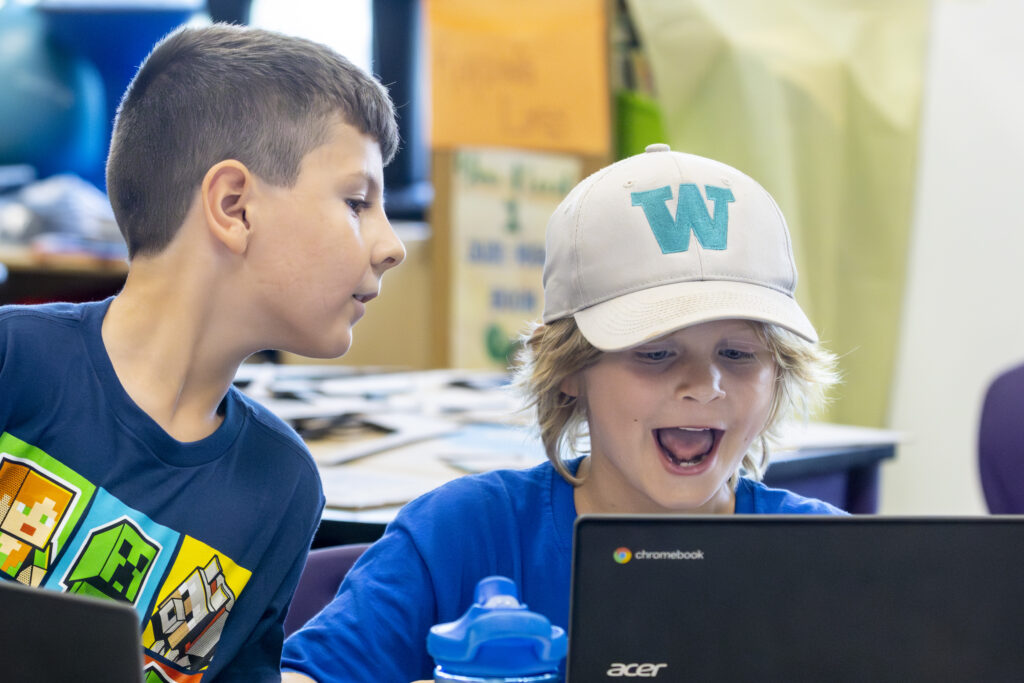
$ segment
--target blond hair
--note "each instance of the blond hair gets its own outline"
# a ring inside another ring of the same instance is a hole
[[[536,324],[522,336],[522,346],[516,358],[515,384],[526,396],[526,410],[536,410],[537,424],[546,454],[560,475],[575,486],[583,480],[570,472],[562,453],[576,455],[581,452],[579,441],[587,435],[586,405],[561,391],[562,381],[597,362],[603,352],[591,345],[580,332],[573,318],[568,317],[545,324]],[[818,344],[809,342],[777,325],[752,321],[753,326],[771,352],[777,371],[769,415],[759,437],[743,458],[741,468],[750,477],[760,481],[768,464],[770,444],[774,442],[784,421],[789,418],[806,419],[825,402],[827,390],[838,381],[835,355]],[[740,475],[738,471],[729,481],[734,486]]]

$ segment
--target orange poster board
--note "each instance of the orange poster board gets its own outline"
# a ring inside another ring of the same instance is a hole
[[[431,144],[435,147],[493,146],[558,151],[600,156],[608,153],[611,139],[608,76],[608,37],[605,0],[519,0],[503,2],[481,2],[477,0],[431,0],[427,2],[432,110]]]

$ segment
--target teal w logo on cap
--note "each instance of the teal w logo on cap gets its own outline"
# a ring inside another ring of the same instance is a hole
[[[728,203],[735,201],[733,193],[729,189],[709,185],[705,186],[707,197],[714,205],[713,215],[709,214],[706,204],[696,184],[680,184],[676,215],[674,220],[666,204],[672,197],[672,190],[668,185],[651,190],[631,193],[632,205],[641,207],[663,254],[688,251],[691,229],[703,249],[726,250],[727,244],[728,222],[729,218]]]

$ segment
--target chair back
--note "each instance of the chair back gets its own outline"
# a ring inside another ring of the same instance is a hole
[[[989,385],[983,403],[979,428],[978,461],[981,482],[987,507],[992,514],[1013,514],[1024,513],[1024,363],[1001,374]]]
[[[357,543],[319,548],[310,551],[284,622],[285,637],[299,629],[333,599],[341,583],[348,571],[370,544],[366,543]]]

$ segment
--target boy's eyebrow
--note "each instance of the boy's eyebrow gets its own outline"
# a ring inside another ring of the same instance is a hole
[[[754,337],[746,336],[739,334],[727,334],[722,337],[719,343],[734,345],[754,346],[767,349],[768,345],[765,341],[755,336]]]
[[[768,348],[766,344],[760,340],[731,337],[726,337],[721,340],[722,344],[737,345],[754,346],[762,348]]]
[[[365,171],[354,171],[345,174],[344,179],[347,180],[355,180],[360,181],[366,184],[369,190],[373,191],[381,189],[382,183],[381,179],[375,175]]]

